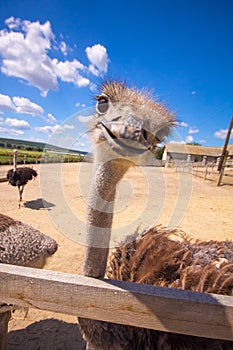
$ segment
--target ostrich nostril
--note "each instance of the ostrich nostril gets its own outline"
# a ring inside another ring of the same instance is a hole
[[[144,129],[142,129],[142,136],[143,136],[145,140],[147,140],[148,134],[146,130]]]
[[[150,147],[154,147],[156,144],[160,142],[152,133],[147,130],[143,129],[142,132],[142,136],[147,143]]]

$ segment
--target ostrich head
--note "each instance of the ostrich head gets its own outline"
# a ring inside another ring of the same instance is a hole
[[[153,100],[149,93],[145,91],[139,91],[134,88],[129,88],[120,82],[111,81],[103,83],[100,94],[96,96],[96,112],[92,121],[92,127],[94,130],[94,141],[97,145],[104,142],[104,147],[102,153],[105,147],[105,151],[111,154],[116,153],[120,157],[129,158],[133,161],[143,156],[148,150],[153,151],[158,143],[160,143],[169,133],[170,129],[174,124],[174,116],[162,105]]]
[[[113,215],[114,203],[117,184],[130,167],[135,164],[139,164],[143,157],[155,148],[158,143],[160,143],[169,132],[175,121],[173,114],[166,109],[163,105],[154,101],[146,91],[139,91],[134,88],[129,88],[120,82],[108,81],[103,84],[100,93],[96,98],[96,111],[91,121],[92,136],[96,145],[94,156],[94,169],[87,209],[86,242],[86,246],[83,269],[84,274],[88,276],[99,277],[104,276],[107,261]]]

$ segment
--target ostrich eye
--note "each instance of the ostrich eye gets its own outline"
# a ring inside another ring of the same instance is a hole
[[[109,107],[109,101],[107,97],[105,96],[101,96],[101,95],[97,97],[97,99],[96,110],[98,114],[105,114],[107,111]]]

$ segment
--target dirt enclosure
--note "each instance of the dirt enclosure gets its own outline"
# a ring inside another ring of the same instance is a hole
[[[227,185],[217,187],[216,183],[193,177],[189,174],[176,173],[174,169],[154,168],[147,167],[131,169],[118,188],[116,202],[116,213],[114,217],[114,229],[112,241],[112,247],[126,235],[131,234],[138,227],[142,229],[147,226],[155,224],[173,228],[177,226],[192,237],[207,240],[216,239],[220,240],[233,239],[233,186]],[[53,257],[47,262],[46,269],[71,273],[80,273],[81,269],[84,249],[83,241],[84,237],[85,215],[86,202],[91,175],[92,164],[75,163],[62,165],[48,164],[41,168],[37,166],[39,176],[35,181],[31,181],[25,188],[21,209],[17,208],[18,193],[16,188],[11,186],[6,182],[0,184],[0,200],[1,212],[23,222],[31,225],[57,240],[59,248]],[[9,325],[9,350],[65,349],[69,350],[85,348],[78,329],[76,317],[39,310],[30,309],[25,319],[25,310],[19,310],[14,313]],[[0,169],[0,176],[5,175],[9,167],[3,165]]]

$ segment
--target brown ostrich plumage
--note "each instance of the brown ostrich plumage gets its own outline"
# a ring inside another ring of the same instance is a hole
[[[18,167],[15,172],[14,169],[10,169],[7,173],[7,178],[9,182],[12,186],[22,186],[27,184],[28,182],[29,181],[36,177],[37,177],[37,172],[33,169],[29,167]]]
[[[174,231],[172,235],[161,228],[154,227],[144,232],[132,242],[124,244],[113,252],[110,257],[106,274],[109,279],[148,284],[158,286],[192,290],[193,291],[229,295],[233,295],[233,243],[229,241],[211,241],[207,242],[197,241],[192,241],[176,231],[178,240],[174,240]],[[99,321],[92,321],[91,332],[87,320],[80,319],[84,335],[88,333],[88,340],[95,350],[106,350],[110,348],[116,350],[155,350],[229,350],[233,348],[233,342],[221,340],[203,338],[151,330],[147,329],[120,325]]]
[[[233,243],[230,241],[193,241],[181,233],[177,232],[169,233],[165,230],[154,227],[143,233],[134,241],[123,245],[114,251],[110,260],[107,275],[109,279],[141,283],[182,289],[186,289],[198,292],[203,292],[229,295],[233,295]],[[178,239],[174,241],[174,233]]]
[[[45,263],[47,258],[52,255],[56,252],[58,246],[56,241],[50,237],[44,234],[38,230],[30,226],[12,218],[2,214],[0,214],[0,263],[10,264],[15,265],[33,267],[38,267],[42,268]]]

